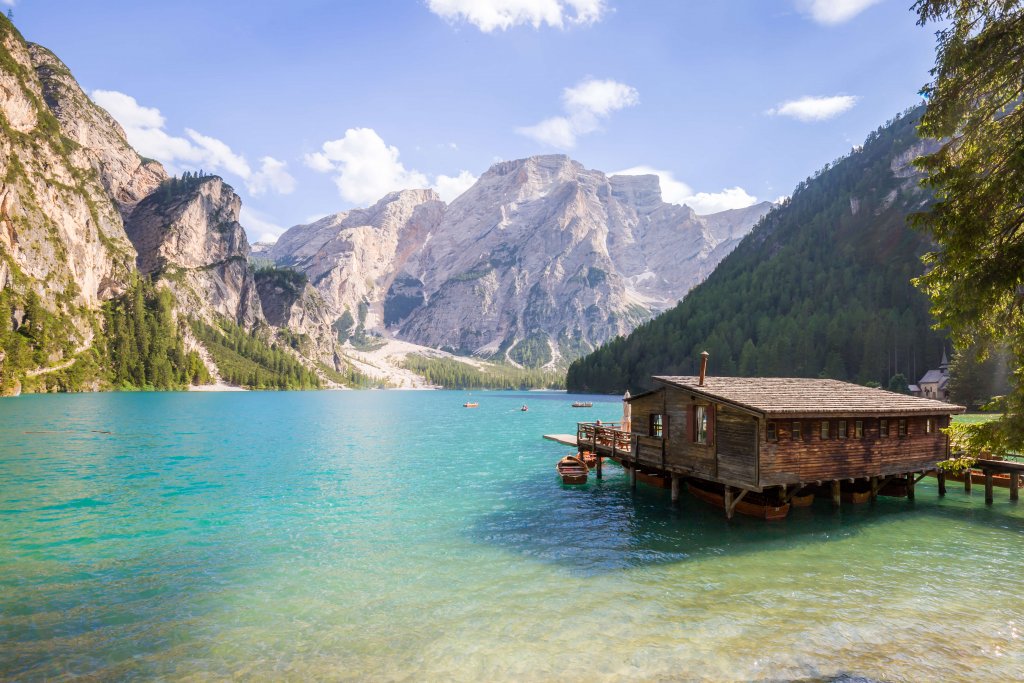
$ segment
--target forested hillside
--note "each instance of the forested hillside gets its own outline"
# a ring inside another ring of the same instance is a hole
[[[711,374],[822,377],[886,385],[897,371],[913,378],[939,363],[945,338],[933,329],[927,298],[912,286],[910,279],[922,273],[921,255],[930,248],[926,236],[907,227],[906,216],[926,206],[930,198],[920,187],[910,161],[924,148],[915,131],[921,109],[902,114],[868,136],[863,148],[827,166],[795,188],[791,200],[772,210],[720,265],[676,307],[570,365],[567,377],[569,391],[616,392],[646,388],[654,374],[695,374],[701,350],[709,351]]]

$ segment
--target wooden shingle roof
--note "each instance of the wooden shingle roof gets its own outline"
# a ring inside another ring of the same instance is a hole
[[[939,401],[900,394],[830,379],[784,378],[706,377],[703,387],[698,385],[699,378],[694,376],[654,376],[655,381],[769,416],[880,415],[942,414],[963,413],[965,407]]]

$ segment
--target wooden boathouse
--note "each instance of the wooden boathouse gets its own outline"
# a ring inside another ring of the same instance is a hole
[[[629,423],[609,426],[581,423],[577,427],[577,448],[613,458],[629,470],[631,481],[666,482],[675,499],[684,480],[694,494],[722,505],[730,518],[736,508],[753,515],[741,503],[776,511],[775,516],[785,516],[793,499],[816,493],[830,497],[837,506],[846,495],[863,495],[863,501],[890,490],[913,497],[913,484],[949,455],[949,439],[941,430],[949,424],[952,414],[965,411],[959,406],[828,379],[654,376],[655,389],[627,398]]]

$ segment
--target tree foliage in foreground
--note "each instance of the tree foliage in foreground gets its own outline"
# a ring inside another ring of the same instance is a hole
[[[919,0],[914,6],[920,24],[945,22],[937,34],[937,62],[931,72],[933,79],[922,91],[929,103],[919,126],[921,135],[945,141],[941,149],[917,162],[927,174],[926,185],[934,191],[937,200],[928,211],[915,216],[916,225],[931,233],[938,247],[925,258],[930,270],[916,282],[930,296],[934,317],[951,333],[958,348],[978,349],[982,357],[1001,347],[1008,350],[1013,370],[1011,390],[1002,403],[1003,419],[986,425],[989,450],[996,452],[1024,449],[1024,202],[1024,16],[1020,0]]]

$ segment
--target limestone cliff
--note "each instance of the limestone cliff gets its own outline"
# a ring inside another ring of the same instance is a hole
[[[300,269],[339,312],[349,310],[354,325],[430,347],[504,358],[529,366],[569,361],[609,338],[628,332],[658,311],[669,307],[705,278],[771,206],[767,204],[700,217],[689,208],[663,202],[657,176],[607,176],[558,154],[496,164],[448,207],[430,190],[394,192],[369,209],[345,212],[290,229],[266,254],[278,263]]]

